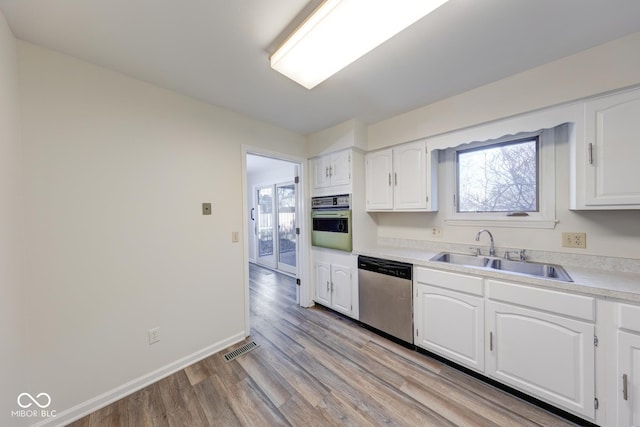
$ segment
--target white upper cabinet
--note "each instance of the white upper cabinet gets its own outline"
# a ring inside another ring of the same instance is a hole
[[[351,182],[351,149],[330,154],[330,178],[332,186],[349,185]]]
[[[394,189],[394,205],[395,209],[403,210],[420,209],[427,209],[427,182],[426,153],[426,145],[423,141],[418,143],[407,144],[399,146],[393,149]]]
[[[383,211],[387,210],[410,211],[437,211],[437,181],[436,177],[437,165],[437,152],[429,152],[426,141],[418,141],[375,152],[368,153],[366,157],[366,207],[368,211]]]
[[[313,187],[317,189],[322,188],[330,187],[349,186],[351,182],[351,150],[345,150],[318,157],[312,160],[313,164],[312,168],[313,174]]]
[[[393,160],[392,149],[388,149],[369,153],[366,157],[366,206],[367,210],[389,210],[393,209],[393,186],[392,182],[393,168]]]
[[[640,158],[640,89],[588,100],[585,104],[585,131],[584,138],[578,138],[573,155],[575,163],[575,173],[571,208],[588,210],[609,209],[640,209],[640,166],[638,162]]]
[[[330,156],[322,156],[312,160],[313,184],[313,188],[321,188],[328,187],[330,184],[329,168],[330,162]]]

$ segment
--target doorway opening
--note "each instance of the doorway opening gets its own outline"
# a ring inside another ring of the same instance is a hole
[[[252,221],[254,222],[255,260],[257,264],[271,268],[287,274],[296,275],[297,259],[297,247],[296,188],[295,181],[256,186],[255,191],[254,206],[252,212]]]
[[[247,154],[246,162],[248,206],[250,211],[248,228],[249,248],[249,261],[257,264],[296,277],[298,272],[299,244],[298,233],[300,228],[299,223],[299,196],[298,192],[299,172],[299,165],[289,161],[252,154]]]
[[[250,307],[252,299],[258,297],[250,288],[254,266],[263,266],[275,276],[280,273],[293,279],[295,290],[295,302],[300,306],[309,308],[312,304],[309,264],[310,233],[304,233],[308,226],[309,221],[306,203],[307,193],[303,179],[307,174],[307,159],[265,150],[256,147],[242,146],[243,164],[243,199],[245,223],[244,227],[245,291],[245,332],[248,336],[250,332]]]

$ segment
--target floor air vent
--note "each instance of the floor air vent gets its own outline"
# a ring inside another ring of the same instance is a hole
[[[258,347],[258,345],[253,341],[250,342],[230,352],[225,354],[224,357],[225,361],[228,362],[233,360],[242,355]]]

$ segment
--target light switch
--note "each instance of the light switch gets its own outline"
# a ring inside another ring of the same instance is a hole
[[[202,203],[202,214],[205,215],[211,215],[212,213],[212,207],[211,203]]]

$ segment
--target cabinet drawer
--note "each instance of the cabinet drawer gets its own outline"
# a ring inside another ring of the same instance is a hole
[[[618,327],[624,329],[640,333],[640,307],[621,303],[622,304],[618,304]]]
[[[466,275],[423,268],[415,268],[415,278],[418,283],[422,283],[469,294],[480,296],[484,296],[483,278]]]
[[[591,321],[595,321],[595,298],[551,290],[538,288],[493,280],[487,280],[487,294],[489,299],[532,308],[570,317]]]

